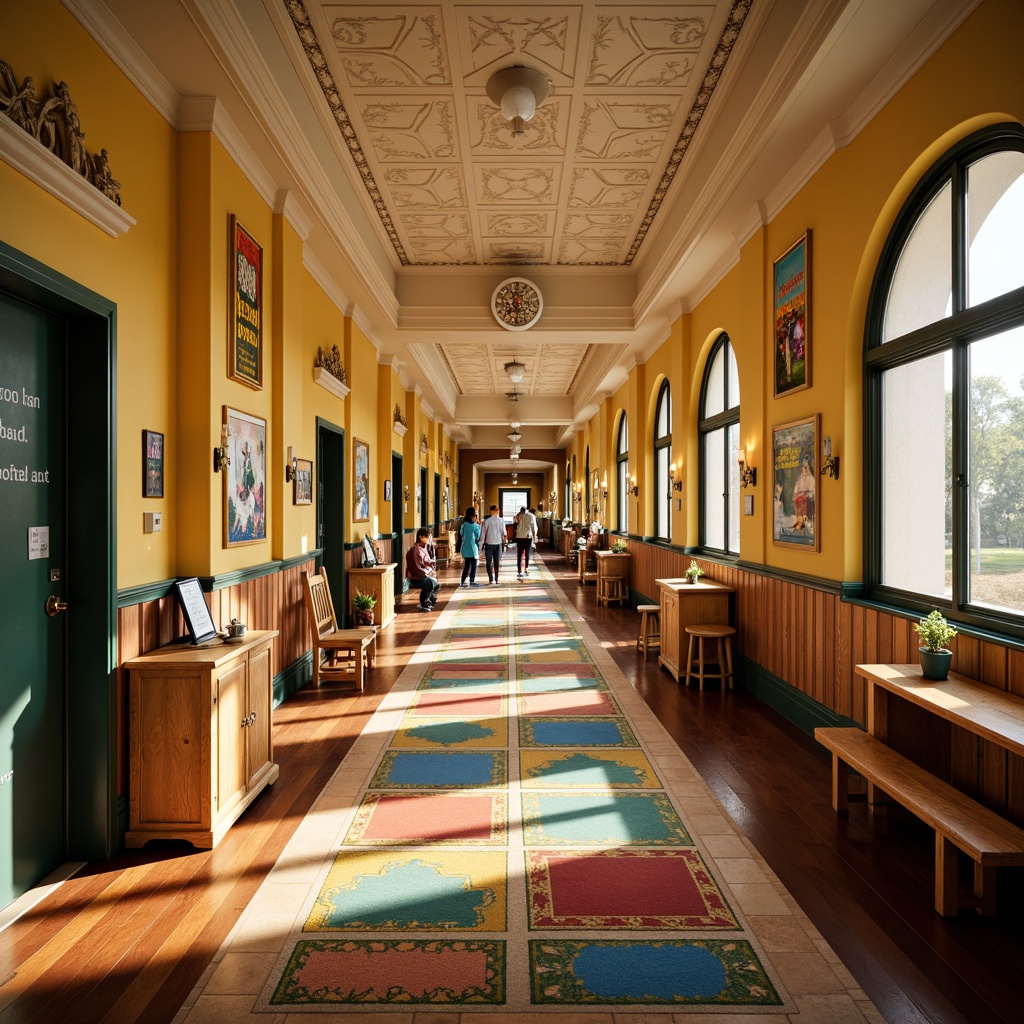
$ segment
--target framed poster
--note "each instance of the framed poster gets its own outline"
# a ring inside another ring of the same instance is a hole
[[[354,492],[355,496],[354,503],[353,521],[369,521],[369,447],[368,443],[356,438],[354,442]]]
[[[811,231],[809,230],[773,263],[774,356],[774,393],[776,397],[809,387],[811,382],[810,292],[810,265]]]
[[[312,503],[312,461],[303,459],[296,459],[293,480],[293,505],[307,505]]]
[[[158,432],[142,429],[142,456],[143,460],[142,487],[144,498],[164,498],[164,434]]]
[[[229,321],[228,376],[256,389],[262,389],[263,354],[262,333],[262,248],[231,214],[230,221]]]
[[[819,551],[819,519],[816,498],[818,436],[820,432],[819,416],[816,414],[808,418],[772,427],[773,487],[773,541],[776,545],[793,547],[815,551]]]
[[[266,510],[266,421],[224,406],[224,423],[228,453],[230,463],[224,473],[224,546],[229,547],[266,541],[267,535]]]

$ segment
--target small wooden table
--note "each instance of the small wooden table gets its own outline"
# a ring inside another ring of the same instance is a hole
[[[375,607],[375,619],[380,628],[386,628],[395,618],[395,570],[398,563],[386,563],[368,567],[352,567],[347,570],[349,593],[349,610],[354,622],[354,610],[352,606],[352,599],[356,592],[372,595],[376,600]]]
[[[627,552],[615,552],[608,550],[594,551],[597,568],[597,594],[598,604],[607,605],[610,600],[628,601],[631,554]],[[621,579],[619,595],[615,597],[610,597],[605,588],[605,581],[614,578]]]
[[[689,584],[685,578],[655,579],[660,590],[661,648],[658,664],[668,669],[677,682],[686,672],[682,662],[688,647],[688,639],[685,633],[686,626],[697,624],[729,625],[729,595],[733,593],[733,588],[701,577],[695,584]]]

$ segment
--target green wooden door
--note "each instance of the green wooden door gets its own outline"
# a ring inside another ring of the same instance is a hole
[[[0,908],[10,903],[65,860],[65,684],[66,612],[46,613],[48,598],[64,599],[66,579],[65,481],[66,475],[66,333],[64,320],[0,293]],[[81,431],[81,443],[89,444],[89,430]]]

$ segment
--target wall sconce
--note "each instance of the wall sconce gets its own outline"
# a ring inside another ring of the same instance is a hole
[[[628,493],[635,497],[638,497],[638,487],[636,477],[634,474],[630,479],[630,486],[627,487],[627,493]]]
[[[602,497],[607,500],[608,490],[607,476],[605,475],[602,479]]]
[[[823,447],[824,457],[820,475],[823,476],[827,473],[833,479],[839,479],[840,461],[840,457],[832,455],[832,446],[831,437],[825,437],[823,443]]]
[[[410,489],[408,484],[405,484],[403,488],[404,496],[404,500],[408,502],[410,495]]]
[[[680,479],[676,480],[677,468],[674,462],[670,464],[669,471],[669,475],[672,482],[671,485],[671,490],[682,491],[683,487],[682,480]]]
[[[285,474],[286,482],[292,482],[295,476],[296,470],[296,460],[293,454],[293,447],[288,445],[287,452],[286,472]]]
[[[740,480],[744,489],[749,485],[756,486],[756,468],[747,465],[746,453],[744,449],[739,449],[737,457],[740,468]]]
[[[230,458],[228,455],[228,445],[229,433],[227,424],[223,424],[221,432],[221,446],[213,448],[213,468],[214,472],[226,472],[230,464]]]

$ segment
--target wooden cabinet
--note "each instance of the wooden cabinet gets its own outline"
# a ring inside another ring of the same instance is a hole
[[[682,579],[655,579],[660,591],[661,643],[659,665],[667,668],[677,681],[685,674],[682,651],[688,651],[688,638],[684,631],[686,626],[696,624],[729,624],[729,595],[733,592],[731,588],[713,581],[700,579],[693,585]]]
[[[216,643],[199,648],[173,644],[129,661],[125,666],[129,673],[129,828],[124,839],[128,848],[142,847],[150,839],[184,839],[197,848],[212,848],[262,789],[277,780],[280,768],[273,761],[272,714],[272,645],[278,631],[249,631],[241,644]]]
[[[597,587],[598,603],[607,605],[608,600],[629,601],[629,585],[631,562],[631,554],[627,552],[613,552],[609,550],[594,551],[597,569]],[[604,585],[604,580],[619,578],[622,582],[618,597],[610,597],[610,592]]]
[[[395,617],[395,571],[397,563],[391,563],[363,568],[348,568],[349,612],[351,617],[353,613],[351,601],[356,592],[369,594],[376,598],[374,622],[381,628],[388,626]]]

